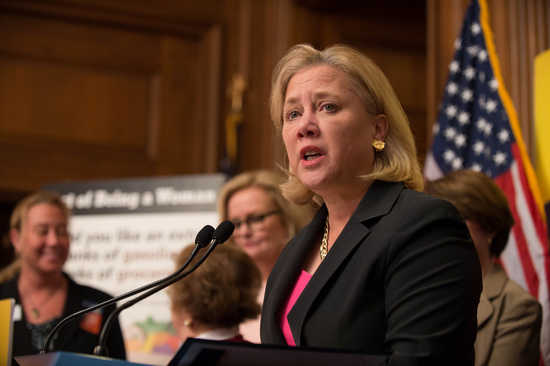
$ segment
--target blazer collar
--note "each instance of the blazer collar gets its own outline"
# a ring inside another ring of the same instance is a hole
[[[371,220],[387,214],[391,209],[404,187],[402,183],[394,183],[375,181],[360,202],[356,210],[344,228],[326,257],[319,267],[298,299],[288,316],[289,323],[297,346],[301,345],[301,338],[304,322],[313,303],[321,295],[322,290],[346,259],[363,240],[369,234],[372,224]],[[323,206],[312,222],[305,231],[301,241],[303,244],[296,259],[300,263],[294,263],[297,270],[293,273],[293,277],[289,282],[293,286],[299,272],[303,267],[303,260],[307,255],[312,245],[317,244],[319,235],[323,229],[327,213],[326,206]],[[291,287],[284,292],[286,301]]]
[[[262,313],[262,328],[266,328],[272,336],[278,338],[276,343],[287,344],[280,329],[280,317],[287,299],[303,267],[303,260],[308,255],[311,245],[319,240],[327,214],[326,208],[324,205],[317,213],[309,224],[304,227],[289,243],[279,258],[268,280],[267,284]]]
[[[508,279],[508,278],[503,269],[497,264],[495,264],[492,270],[485,275],[483,279],[483,291],[486,295],[489,300],[499,296],[502,292]]]
[[[508,279],[505,273],[499,265],[495,265],[492,271],[488,272],[483,278],[483,290],[481,294],[477,312],[478,324],[478,328],[482,327],[491,316],[492,316],[494,309],[491,301],[499,296],[502,292]]]

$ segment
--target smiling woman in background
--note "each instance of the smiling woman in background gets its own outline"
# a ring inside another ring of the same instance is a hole
[[[59,195],[50,192],[40,191],[21,200],[14,209],[10,222],[10,238],[18,258],[20,270],[12,279],[0,285],[0,298],[15,298],[16,308],[14,319],[14,335],[13,356],[36,354],[43,346],[48,333],[59,320],[77,311],[111,298],[106,293],[87,286],[79,285],[63,272],[63,267],[69,255],[70,235],[68,231],[69,211]],[[79,321],[73,321],[61,330],[53,340],[53,350],[91,354],[98,341],[98,335],[104,320],[114,308],[114,305],[105,309],[105,314],[100,311],[87,314]],[[110,357],[125,359],[125,348],[119,324],[117,319],[107,344]]]
[[[276,66],[272,79],[271,116],[276,128],[281,131],[289,162],[288,181],[283,188],[287,198],[298,203],[316,202],[322,205],[310,224],[300,231],[284,249],[268,279],[262,313],[261,333],[262,343],[343,349],[381,355],[389,365],[473,365],[476,328],[476,310],[481,290],[480,265],[465,224],[452,204],[422,193],[423,180],[417,160],[414,139],[404,112],[386,77],[369,58],[346,46],[335,46],[319,51],[308,45],[299,45],[292,48]]]
[[[235,230],[231,241],[248,254],[259,268],[262,275],[262,284],[258,299],[262,303],[266,281],[279,255],[290,238],[312,218],[312,205],[299,206],[288,201],[282,196],[279,185],[284,182],[284,177],[277,173],[266,170],[259,170],[240,174],[231,179],[223,186],[219,196],[218,207],[219,215],[222,220],[231,220],[235,225]],[[256,343],[260,343],[260,316],[255,319],[248,321],[241,325],[240,330],[246,340]]]

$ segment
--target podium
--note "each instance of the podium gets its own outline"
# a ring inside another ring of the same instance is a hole
[[[386,365],[387,357],[356,353],[346,352],[339,350],[290,347],[247,343],[238,343],[189,338],[181,347],[167,366],[278,366],[282,365],[289,366],[377,366]]]
[[[378,356],[361,353],[354,353],[331,349],[309,348],[303,348],[247,343],[238,343],[189,338],[180,348],[167,366],[284,366],[386,366],[387,356]],[[44,354],[14,357],[19,366],[151,366],[144,364],[136,363],[104,357],[60,351]]]
[[[50,353],[15,357],[15,360],[19,366],[150,366],[143,364],[135,363],[121,360],[98,356],[67,352],[52,352]]]

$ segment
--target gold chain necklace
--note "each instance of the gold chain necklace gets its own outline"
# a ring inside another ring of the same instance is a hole
[[[43,308],[56,296],[60,289],[63,289],[63,284],[62,286],[54,289],[50,292],[49,292],[44,300],[37,306],[35,302],[33,300],[30,292],[23,292],[22,295],[22,299],[26,301],[28,301],[31,306],[31,312],[33,316],[37,319],[40,319],[41,315],[40,308]]]
[[[33,315],[34,315],[36,319],[40,319],[41,314],[39,308],[43,307],[49,303],[54,297],[58,291],[58,289],[54,289],[47,297],[45,300],[43,300],[39,306],[36,306],[30,295],[31,294],[27,295],[27,299],[30,303],[31,307],[31,311]]]
[[[327,216],[325,223],[325,228],[320,247],[320,256],[321,260],[324,260],[328,252],[328,241],[329,225],[328,218]]]

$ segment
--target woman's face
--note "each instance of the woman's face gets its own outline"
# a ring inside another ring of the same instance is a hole
[[[57,273],[61,271],[68,256],[70,243],[67,227],[68,223],[67,218],[62,210],[54,205],[46,203],[41,203],[31,207],[24,218],[19,232],[14,229],[11,232],[11,239],[24,265],[42,274]]]
[[[237,224],[233,235],[233,241],[240,247],[255,261],[264,261],[271,262],[278,257],[281,251],[289,238],[288,230],[282,218],[282,214],[269,194],[262,188],[253,186],[238,191],[232,194],[227,204],[227,214],[229,220]]]
[[[288,156],[290,169],[308,188],[322,195],[323,190],[334,186],[342,188],[347,186],[365,183],[356,177],[371,172],[374,161],[374,151],[371,143],[376,138],[383,140],[387,129],[386,117],[372,115],[368,113],[364,104],[352,88],[352,82],[344,72],[327,65],[317,65],[300,70],[289,81],[284,102],[282,135]]]

